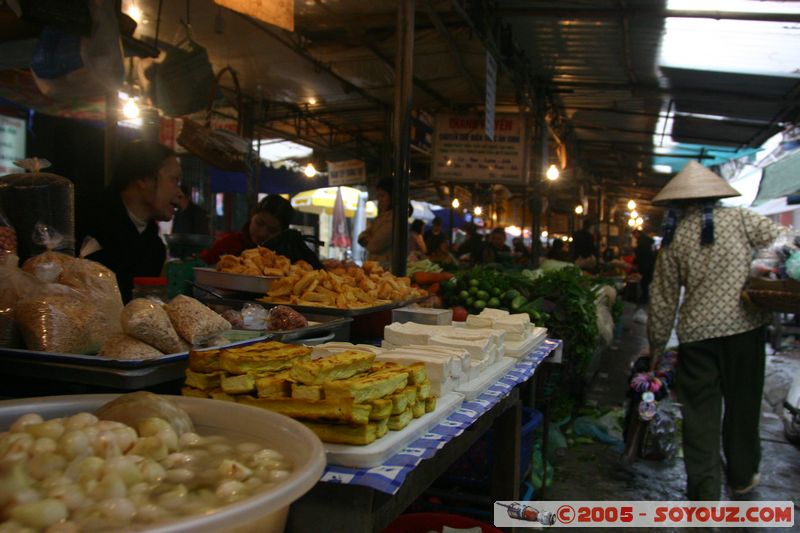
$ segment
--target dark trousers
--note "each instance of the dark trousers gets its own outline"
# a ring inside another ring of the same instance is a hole
[[[720,496],[722,463],[720,456],[720,435],[721,431],[727,483],[737,489],[747,486],[758,469],[761,456],[759,432],[760,412],[765,368],[764,327],[736,335],[680,344],[676,380],[677,396],[682,405],[684,458],[688,479],[687,496],[692,500],[717,501]]]

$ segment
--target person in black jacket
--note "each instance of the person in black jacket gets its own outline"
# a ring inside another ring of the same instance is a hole
[[[103,264],[115,272],[123,300],[127,302],[132,298],[133,278],[141,276],[151,277],[160,276],[166,257],[166,247],[159,235],[158,221],[170,221],[176,212],[181,174],[181,167],[177,157],[170,149],[158,143],[146,141],[134,141],[123,146],[119,153],[112,182],[104,192],[103,200],[96,209],[87,214],[82,250],[82,256]]]

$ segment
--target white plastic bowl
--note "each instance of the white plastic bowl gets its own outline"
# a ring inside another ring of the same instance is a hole
[[[264,409],[216,400],[176,396],[166,396],[188,412],[198,433],[202,435],[222,434],[255,442],[277,450],[293,463],[293,473],[278,486],[241,501],[220,508],[210,515],[201,515],[159,524],[147,530],[155,533],[212,532],[281,532],[284,528],[290,504],[311,489],[318,481],[325,467],[325,453],[322,443],[316,435],[303,425],[288,417]],[[5,401],[0,402],[0,430],[5,431],[19,417],[28,413],[37,413],[46,419],[68,416],[80,412],[93,412],[119,395],[114,394],[57,396]]]

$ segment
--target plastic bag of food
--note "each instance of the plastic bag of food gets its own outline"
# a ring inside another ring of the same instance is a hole
[[[107,335],[107,320],[94,302],[89,298],[71,288],[57,284],[45,284],[42,288],[19,302],[15,312],[15,317],[26,345],[29,350],[60,353],[91,354],[97,353]]]
[[[132,427],[137,428],[139,424],[149,418],[160,418],[169,423],[178,435],[189,432],[194,432],[194,427],[192,421],[187,412],[179,407],[169,399],[149,392],[140,391],[123,395],[100,407],[95,415],[102,420],[111,420],[123,423]]]
[[[102,338],[97,340],[101,343],[110,335],[121,331],[120,318],[123,308],[123,302],[115,274],[105,266],[97,262],[85,259],[76,259],[62,264],[62,272],[58,279],[59,283],[70,287],[80,292],[92,300],[101,312],[103,319],[102,325],[104,333]]]
[[[8,348],[24,348],[24,344],[16,322],[15,312],[19,301],[23,296],[34,293],[41,284],[37,278],[23,271],[14,264],[0,265],[0,346]]]
[[[263,330],[267,328],[268,312],[263,306],[258,304],[246,303],[242,308],[241,312],[244,329],[253,330]]]
[[[107,338],[100,350],[99,355],[113,359],[126,360],[152,359],[164,355],[163,353],[154,347],[131,336],[123,333],[117,333]]]
[[[0,210],[0,257],[17,254],[17,238],[15,230],[4,214]]]
[[[221,312],[221,316],[230,323],[233,329],[245,329],[244,320],[243,322],[242,312],[232,309],[227,309]]]
[[[301,314],[295,310],[286,306],[278,305],[269,310],[267,321],[267,329],[271,331],[282,331],[296,329],[308,326],[308,320]]]
[[[22,266],[23,270],[34,275],[45,283],[49,283],[56,282],[61,275],[64,265],[75,260],[72,256],[52,251],[61,247],[64,240],[63,236],[53,228],[41,222],[37,222],[34,226],[33,232],[31,237],[33,244],[46,249],[47,251],[27,259]]]
[[[127,304],[122,311],[120,322],[123,332],[157,349],[166,354],[177,353],[183,351],[184,346],[173,326],[167,313],[159,302],[146,298],[136,298]]]
[[[177,333],[185,340],[194,345],[201,344],[231,329],[231,324],[212,310],[193,298],[182,295],[178,295],[164,307]]]

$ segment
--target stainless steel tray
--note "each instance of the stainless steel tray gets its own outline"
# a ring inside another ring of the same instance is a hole
[[[259,294],[264,295],[271,288],[272,284],[278,277],[255,276],[216,271],[215,269],[203,267],[194,267],[195,282],[198,284],[232,291]]]
[[[355,317],[394,309],[422,301],[429,297],[425,296],[406,300],[387,303],[378,306],[350,309],[345,309],[326,307],[315,307],[282,303],[275,303],[259,300],[257,301],[267,307],[273,307],[279,305],[284,305],[292,308],[304,314],[311,313],[348,317]]]

